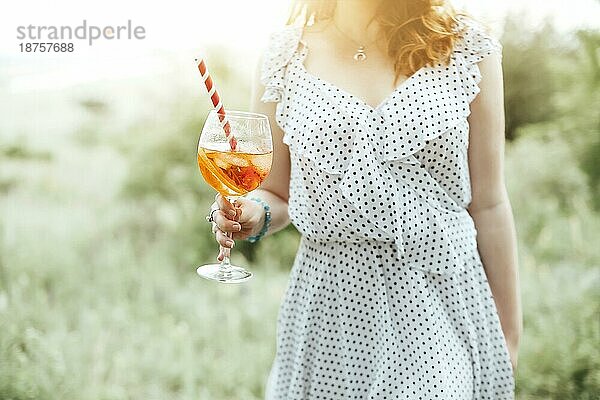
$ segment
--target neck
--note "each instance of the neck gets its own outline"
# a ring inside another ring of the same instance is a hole
[[[344,33],[358,41],[374,41],[377,35],[378,29],[377,25],[374,21],[375,14],[382,0],[337,0],[333,19],[335,23]]]

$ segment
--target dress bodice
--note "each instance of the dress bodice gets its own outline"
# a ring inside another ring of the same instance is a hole
[[[455,46],[448,65],[440,63],[423,67],[413,74],[376,107],[371,107],[357,97],[307,72],[303,63],[308,51],[301,39],[303,26],[288,26],[273,34],[264,57],[261,79],[265,87],[262,102],[276,102],[276,121],[284,133],[283,141],[289,146],[291,165],[289,208],[290,219],[302,234],[316,241],[359,241],[369,239],[395,243],[400,261],[427,271],[443,274],[459,271],[472,257],[478,257],[475,226],[466,209],[471,201],[468,156],[470,104],[479,92],[480,73],[477,62],[493,53],[501,54],[501,45],[476,24],[461,20],[466,25],[461,38]]]

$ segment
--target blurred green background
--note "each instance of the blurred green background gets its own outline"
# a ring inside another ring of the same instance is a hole
[[[214,259],[218,250],[204,217],[214,195],[201,178],[195,163],[197,137],[209,106],[191,64],[187,70],[174,69],[160,77],[103,81],[40,93],[26,92],[2,98],[0,163],[0,399],[261,399],[274,352],[276,316],[299,240],[292,226],[255,246],[239,242],[232,257],[256,273],[252,282],[238,286],[222,286],[201,280],[195,274],[195,266]],[[518,231],[521,281],[525,325],[517,375],[518,399],[599,399],[600,388],[600,32],[588,30],[557,33],[549,23],[532,32],[515,16],[508,18],[503,34],[507,122],[506,173]],[[233,64],[234,53],[214,48],[209,54],[211,69],[230,108],[248,108],[249,77]]]

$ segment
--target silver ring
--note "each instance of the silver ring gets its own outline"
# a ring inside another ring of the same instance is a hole
[[[218,209],[215,209],[211,210],[210,214],[205,217],[207,221],[207,222],[211,223],[215,222],[214,218],[213,217],[213,213],[216,211],[218,211]]]

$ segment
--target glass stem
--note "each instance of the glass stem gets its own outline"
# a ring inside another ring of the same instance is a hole
[[[223,277],[227,277],[231,275],[232,268],[230,262],[230,248],[222,246],[222,252],[224,256],[219,266],[219,272]],[[226,233],[227,237],[231,238],[231,233]]]
[[[230,258],[231,250],[229,247],[225,247],[221,246],[223,255],[223,259],[220,264],[219,268],[219,272],[222,276],[227,277],[231,275],[232,267],[230,262]],[[235,202],[236,197],[232,197],[226,196],[227,200],[235,207],[234,200]],[[232,240],[233,233],[227,231],[226,236]]]

